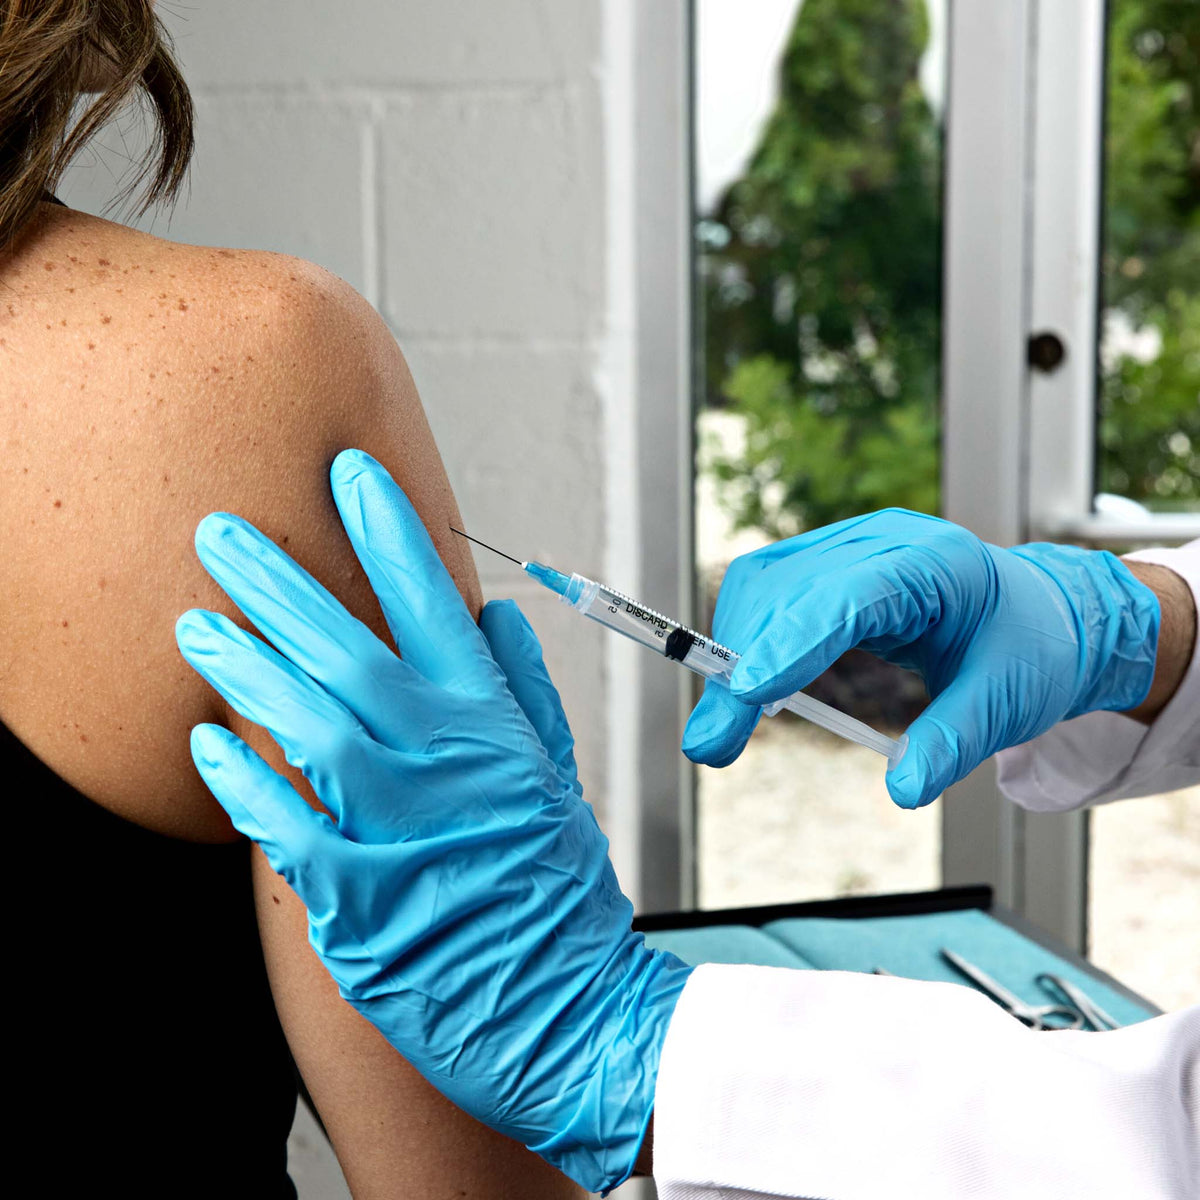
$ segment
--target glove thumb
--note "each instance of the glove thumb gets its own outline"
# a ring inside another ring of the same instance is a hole
[[[704,691],[685,727],[681,750],[692,762],[713,767],[723,767],[732,763],[741,753],[762,715],[762,707],[747,703],[733,696],[727,688],[710,680],[705,683]]]
[[[902,808],[917,808],[929,804],[950,786],[966,776],[998,748],[1000,716],[1006,710],[1000,687],[987,676],[976,674],[969,677],[959,677],[937,696],[907,730],[907,747],[899,761],[886,775],[888,790],[895,803]]]

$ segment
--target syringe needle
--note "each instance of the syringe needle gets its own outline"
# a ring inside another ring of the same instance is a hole
[[[522,561],[497,549],[450,525],[450,529],[457,534],[476,544],[481,546],[500,556],[505,558],[519,566],[524,566]]]

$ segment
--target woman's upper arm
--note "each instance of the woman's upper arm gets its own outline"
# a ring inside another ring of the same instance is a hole
[[[254,370],[212,428],[219,476],[230,475],[230,498],[218,505],[245,517],[281,545],[385,640],[389,639],[381,613],[342,529],[328,489],[328,467],[337,452],[352,445],[368,451],[388,469],[412,500],[473,613],[478,614],[481,596],[469,554],[448,527],[458,521],[454,500],[409,373],[392,337],[370,307],[343,284],[307,265],[276,259],[270,270],[277,276],[265,320],[262,370]],[[257,850],[253,868],[259,927],[277,1009],[301,1073],[332,1139],[355,1195],[531,1197],[578,1195],[577,1188],[531,1153],[472,1121],[432,1089],[339,994],[307,942],[306,912]],[[312,792],[264,732],[229,712],[229,725],[313,800]]]

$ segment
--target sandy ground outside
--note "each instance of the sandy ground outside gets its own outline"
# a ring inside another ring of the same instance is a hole
[[[935,888],[940,885],[940,818],[934,805],[918,811],[903,811],[891,801],[884,784],[885,760],[878,754],[835,738],[787,713],[762,721],[738,761],[723,769],[699,769],[698,849],[701,908],[717,908]]]
[[[1200,1002],[1200,786],[1169,794],[1119,802],[1098,808],[1091,814],[1090,907],[1092,960],[1168,1011]]]

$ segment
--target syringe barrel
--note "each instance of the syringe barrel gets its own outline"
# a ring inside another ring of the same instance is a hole
[[[727,680],[738,657],[726,648],[624,595],[575,573],[566,591],[561,597],[562,601],[609,628],[677,661],[707,678],[722,677]]]

